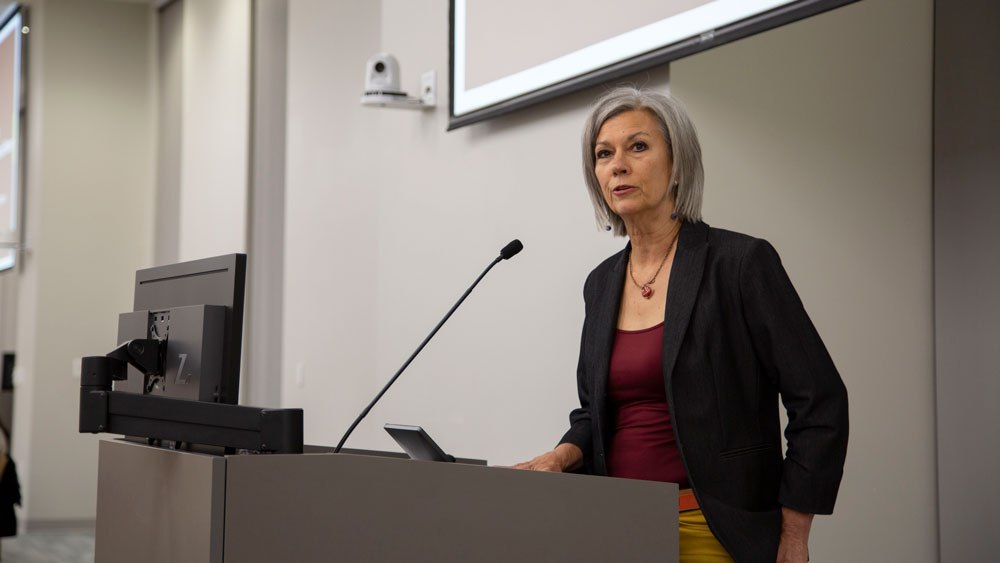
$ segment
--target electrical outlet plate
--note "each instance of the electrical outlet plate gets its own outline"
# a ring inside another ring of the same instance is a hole
[[[296,387],[300,389],[304,388],[305,384],[305,363],[300,361],[296,363],[295,377],[295,381]]]

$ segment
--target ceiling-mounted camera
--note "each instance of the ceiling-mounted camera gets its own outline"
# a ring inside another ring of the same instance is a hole
[[[422,108],[435,106],[435,83],[436,75],[435,71],[428,71],[421,76],[421,88],[419,97],[412,97],[402,90],[400,84],[400,69],[398,61],[393,55],[386,53],[379,53],[370,58],[366,63],[365,78],[365,90],[360,102],[364,105],[375,105],[387,107],[401,107]]]
[[[366,66],[365,96],[375,95],[406,96],[406,93],[402,91],[400,86],[399,65],[395,57],[390,54],[380,53],[369,59]]]

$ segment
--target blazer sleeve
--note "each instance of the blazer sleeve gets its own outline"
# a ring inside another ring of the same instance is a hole
[[[577,370],[578,393],[581,406],[572,410],[569,417],[570,421],[570,428],[563,436],[559,443],[572,443],[583,451],[585,465],[589,465],[592,452],[592,433],[590,407],[590,391],[584,368],[583,353],[582,349],[584,339],[582,335],[581,340],[581,352]]]
[[[848,438],[848,406],[846,389],[832,360],[785,271],[776,250],[766,241],[753,239],[740,264],[740,289],[745,317],[754,349],[762,368],[777,387],[787,414],[788,423],[785,429],[787,444],[778,499],[781,505],[806,513],[825,514],[832,513],[842,477]]]

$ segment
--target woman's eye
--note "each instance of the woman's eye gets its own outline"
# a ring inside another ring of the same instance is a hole
[[[609,156],[611,154],[609,150],[603,149],[596,152],[596,158],[599,159],[605,158]]]
[[[633,145],[633,149],[639,151],[643,151],[647,149],[648,148],[645,142],[637,142]]]

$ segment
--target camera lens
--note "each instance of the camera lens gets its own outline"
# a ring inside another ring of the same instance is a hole
[[[375,71],[378,73],[382,73],[385,69],[385,65],[382,61],[378,61],[375,65]]]

